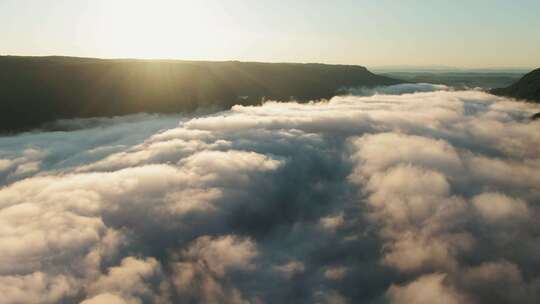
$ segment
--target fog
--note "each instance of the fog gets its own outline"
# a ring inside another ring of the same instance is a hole
[[[369,90],[353,90],[324,102],[298,103],[267,102],[261,106],[235,106],[229,111],[197,116],[143,114],[105,119],[61,121],[56,126],[57,131],[38,131],[0,138],[0,291],[3,303],[328,303],[536,303],[540,302],[540,122],[528,119],[540,109],[540,105],[522,103],[477,91],[456,91],[444,86],[406,84]]]

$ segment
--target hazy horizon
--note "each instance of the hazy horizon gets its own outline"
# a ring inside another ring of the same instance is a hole
[[[107,60],[127,60],[178,61],[210,62],[242,62],[265,63],[317,64],[338,65],[352,65],[365,67],[372,71],[392,71],[415,72],[430,71],[439,72],[458,71],[473,72],[477,71],[496,72],[509,72],[522,73],[536,69],[536,66],[503,66],[481,67],[470,67],[448,66],[433,64],[435,65],[377,65],[373,66],[361,64],[341,63],[306,61],[273,61],[251,60],[227,59],[218,60],[204,59],[167,58],[148,58],[126,57],[105,57],[83,56],[59,54],[33,55],[7,54],[0,54],[0,56],[23,57],[64,57],[81,58]]]
[[[351,64],[375,68],[389,66],[409,66],[422,67],[445,66],[462,69],[509,68],[529,69],[540,66],[540,42],[534,29],[540,27],[540,22],[536,15],[540,8],[540,2],[524,0],[517,5],[504,1],[474,1],[466,6],[442,1],[415,1],[394,3],[390,1],[340,1],[331,4],[321,1],[297,1],[293,3],[270,1],[251,2],[238,0],[225,3],[209,0],[195,2],[166,0],[150,2],[136,1],[23,1],[3,0],[0,4],[0,18],[4,21],[0,32],[3,42],[0,48],[0,53],[5,55],[48,56],[52,55],[105,58],[172,59],[186,60],[280,62]]]

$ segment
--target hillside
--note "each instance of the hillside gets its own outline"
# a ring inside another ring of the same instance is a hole
[[[519,80],[515,83],[505,88],[499,88],[489,91],[493,94],[501,96],[506,96],[536,102],[540,102],[540,68],[525,75]]]
[[[263,99],[288,100],[292,98],[303,101],[333,97],[340,88],[352,86],[371,86],[396,84],[402,81],[373,74],[362,66],[311,64],[239,62],[235,61],[214,62],[165,60],[117,60],[63,57],[33,57],[1,56],[0,61],[0,132],[14,132],[38,127],[44,123],[66,118],[112,116],[143,112],[165,113],[188,112],[204,108],[224,109],[236,104],[258,104]]]

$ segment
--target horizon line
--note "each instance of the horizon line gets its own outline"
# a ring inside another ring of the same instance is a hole
[[[45,54],[41,55],[1,54],[0,52],[0,57],[33,57],[35,58],[60,57],[86,59],[113,60],[130,60],[153,61],[174,61],[197,62],[234,62],[257,63],[305,64],[343,65],[364,67],[373,70],[379,69],[394,70],[404,69],[409,70],[438,70],[442,71],[449,70],[467,71],[482,70],[534,70],[540,67],[540,65],[536,66],[515,66],[511,65],[483,66],[470,67],[466,66],[456,66],[440,64],[419,65],[409,64],[374,65],[353,63],[333,62],[301,61],[255,60],[225,59],[189,59],[166,57],[128,57],[112,56],[108,57],[77,55]]]

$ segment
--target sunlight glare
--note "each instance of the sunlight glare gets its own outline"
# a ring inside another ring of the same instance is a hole
[[[220,5],[206,1],[197,2],[187,1],[102,1],[100,13],[101,20],[96,24],[95,39],[100,42],[103,52],[111,53],[116,57],[145,58],[165,58],[192,57],[205,50],[211,49],[220,38],[220,33],[226,26],[226,15]]]

